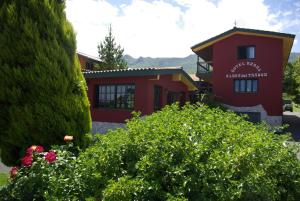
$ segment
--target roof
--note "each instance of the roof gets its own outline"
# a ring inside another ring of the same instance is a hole
[[[173,75],[173,81],[180,81],[187,85],[190,91],[191,90],[197,90],[197,85],[191,77],[184,71],[182,67],[149,67],[147,68],[135,68],[121,69],[115,70],[93,71],[89,71],[83,72],[85,78],[89,79],[94,78],[99,78],[120,77],[138,77],[152,75]]]
[[[192,79],[195,81],[199,81],[199,77],[195,74],[189,74],[189,75],[191,78]]]
[[[209,39],[199,43],[191,47],[192,51],[196,53],[210,46],[219,41],[229,37],[236,34],[247,35],[258,36],[265,37],[282,39],[283,41],[283,55],[284,63],[285,65],[288,60],[288,59],[293,43],[295,36],[296,35],[290,34],[277,32],[267,31],[262,30],[250,29],[234,27],[234,28],[227,31],[223,33],[213,37]]]
[[[101,60],[97,57],[86,54],[85,53],[77,52],[77,54],[92,60],[97,61],[95,62],[100,62]]]

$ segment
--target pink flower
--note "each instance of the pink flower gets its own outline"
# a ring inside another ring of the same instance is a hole
[[[21,159],[21,162],[22,166],[26,167],[30,167],[32,164],[32,159],[33,161],[32,155],[28,156],[28,155],[24,157]]]
[[[65,137],[64,135],[64,141],[68,142],[66,141],[72,141],[73,140],[73,136],[66,135]]]
[[[18,168],[16,167],[12,167],[9,173],[10,173],[10,178],[15,178],[15,176],[16,176],[18,172]]]
[[[26,152],[27,155],[32,155],[33,152],[37,152],[40,153],[44,151],[44,148],[42,146],[38,145],[33,145],[27,149]]]
[[[46,159],[49,163],[53,163],[56,159],[56,153],[54,151],[50,151],[46,153],[45,156],[45,161]]]
[[[40,153],[44,151],[44,148],[42,146],[38,145],[37,144],[35,151],[39,153]]]

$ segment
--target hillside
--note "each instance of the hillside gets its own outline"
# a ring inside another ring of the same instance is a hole
[[[180,58],[173,57],[175,58],[158,58],[144,57],[140,57],[136,59],[132,57],[129,55],[125,55],[125,59],[127,62],[129,67],[136,68],[142,67],[157,66],[163,67],[170,66],[182,66],[186,72],[191,73],[196,72],[196,65],[197,59],[196,55],[192,54],[186,57]]]
[[[300,57],[300,53],[291,52],[293,53],[290,54],[289,61],[290,62],[294,60],[298,57]]]
[[[182,66],[186,72],[191,73],[195,73],[196,71],[196,66],[197,58],[195,54],[194,54],[189,55],[189,56],[181,58],[173,57],[175,58],[158,58],[144,57],[134,58],[129,55],[125,55],[125,59],[127,62],[129,67],[136,68],[144,67],[157,66],[163,67],[170,66]],[[292,52],[289,58],[289,62],[293,61],[295,59],[300,56],[300,53],[298,53]]]

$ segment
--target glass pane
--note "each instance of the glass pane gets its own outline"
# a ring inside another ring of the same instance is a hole
[[[121,86],[117,86],[117,93],[121,93]]]
[[[115,89],[115,86],[110,86],[110,93],[114,93]]]
[[[105,94],[100,94],[100,95],[99,99],[102,100],[106,99],[105,98]]]
[[[110,100],[114,100],[115,98],[114,94],[110,94]]]
[[[240,92],[245,92],[245,88],[246,88],[245,84],[246,84],[245,80],[240,80]]]
[[[247,58],[251,59],[255,58],[255,47],[248,47],[247,50]]]
[[[246,47],[242,46],[240,47],[238,47],[238,59],[245,59],[247,55],[246,51]]]
[[[253,80],[252,83],[252,92],[257,92],[257,90],[258,84],[256,83],[258,83],[257,80]]]
[[[105,93],[105,86],[101,86],[99,92],[101,93]]]
[[[241,80],[234,80],[234,88],[235,92],[239,92],[239,81]]]
[[[251,87],[252,83],[252,80],[247,80],[246,89],[247,92],[251,92],[252,86]]]

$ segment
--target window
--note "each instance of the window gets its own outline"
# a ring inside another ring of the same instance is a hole
[[[160,109],[161,109],[162,105],[162,87],[158,86],[154,86],[154,111],[156,111]]]
[[[97,97],[96,106],[99,107],[106,108],[129,109],[133,109],[134,105],[134,103],[135,85],[99,85],[97,88]]]
[[[93,70],[93,62],[87,61],[85,65],[87,65],[84,67],[88,70]]]
[[[240,93],[256,93],[258,88],[258,80],[256,79],[250,79],[246,80],[242,79],[237,79],[235,80],[234,81],[234,91]]]
[[[240,46],[239,48],[238,46],[238,51],[237,56],[238,54],[238,59],[254,59],[255,57],[255,46]]]

